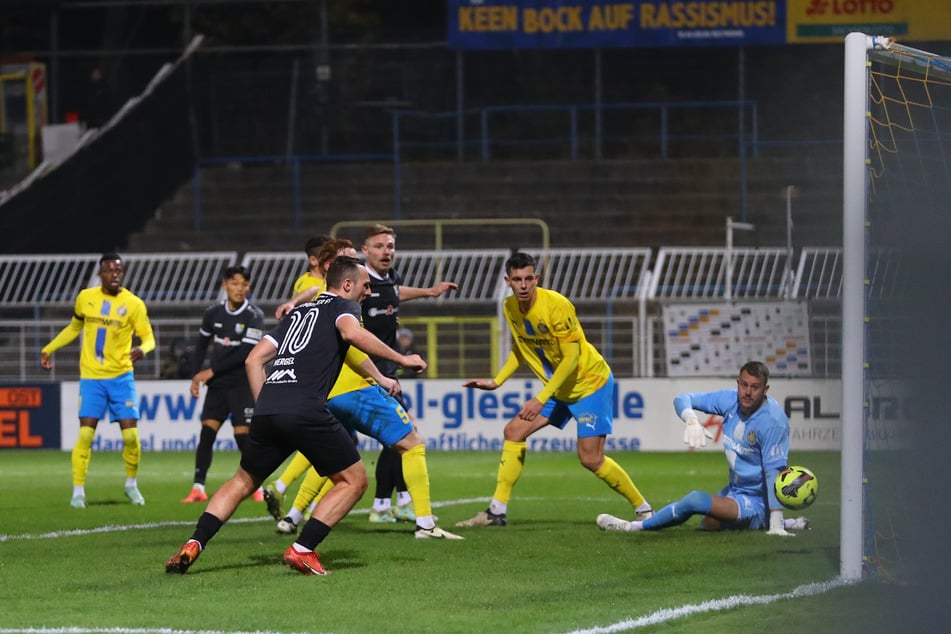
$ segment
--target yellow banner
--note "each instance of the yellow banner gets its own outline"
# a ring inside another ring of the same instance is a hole
[[[951,38],[951,3],[946,0],[788,0],[787,11],[787,42],[795,43],[841,42],[845,35],[854,31],[875,35],[893,36],[902,42],[917,41],[942,40]]]

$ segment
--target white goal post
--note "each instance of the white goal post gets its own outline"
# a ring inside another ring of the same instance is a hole
[[[875,528],[875,517],[870,517],[865,425],[869,419],[872,385],[890,371],[896,377],[909,368],[897,364],[881,369],[888,356],[883,345],[896,327],[888,323],[903,298],[887,291],[882,298],[876,296],[874,267],[870,265],[880,251],[897,246],[896,267],[903,257],[928,246],[909,241],[909,235],[940,236],[946,227],[951,189],[951,59],[899,44],[887,37],[850,33],[845,39],[844,78],[843,161],[842,373],[842,427],[840,573],[845,580],[859,580],[876,559],[868,552],[869,527]],[[908,284],[910,278],[899,272],[898,288]]]

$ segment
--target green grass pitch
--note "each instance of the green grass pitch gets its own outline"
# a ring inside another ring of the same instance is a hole
[[[93,453],[87,485],[88,509],[70,509],[70,452],[0,450],[0,632],[148,632],[164,631],[287,632],[541,632],[764,632],[877,631],[891,586],[876,583],[837,587],[804,599],[780,597],[805,584],[830,582],[838,576],[839,506],[839,456],[833,452],[799,452],[790,459],[815,470],[822,486],[817,503],[805,511],[814,528],[791,538],[772,537],[760,532],[702,533],[696,517],[680,528],[631,535],[600,532],[593,521],[598,513],[630,514],[626,502],[580,466],[574,453],[530,453],[510,506],[506,528],[458,529],[465,542],[415,541],[410,524],[378,525],[366,521],[372,495],[374,454],[365,456],[371,479],[370,491],[320,548],[328,577],[305,577],[280,565],[280,555],[293,539],[276,533],[263,505],[246,500],[185,576],[164,574],[164,562],[190,534],[205,504],[180,504],[190,489],[192,453],[146,453],[138,479],[148,504],[134,508],[123,498],[123,464],[119,453]],[[715,492],[725,483],[726,467],[722,453],[614,453],[656,509],[693,489]],[[498,455],[486,452],[431,452],[428,456],[435,512],[445,528],[485,507],[494,487]],[[238,463],[236,453],[217,453],[209,477],[209,491],[229,477]]]

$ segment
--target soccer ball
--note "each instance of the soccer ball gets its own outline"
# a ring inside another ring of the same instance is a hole
[[[774,491],[780,503],[785,507],[792,510],[801,510],[811,505],[816,499],[819,489],[818,480],[812,471],[807,468],[799,466],[791,466],[782,470],[777,476],[774,483]]]

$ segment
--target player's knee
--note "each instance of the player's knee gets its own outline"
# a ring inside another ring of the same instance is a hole
[[[712,506],[712,496],[708,493],[701,491],[692,491],[681,499],[678,504],[681,510],[689,512],[692,514],[708,514]]]
[[[578,456],[581,465],[592,472],[597,472],[604,463],[604,457],[602,454],[594,453],[584,453],[579,451]]]
[[[525,442],[529,434],[526,428],[526,420],[517,417],[507,423],[503,430],[503,436],[504,440],[512,442]]]

